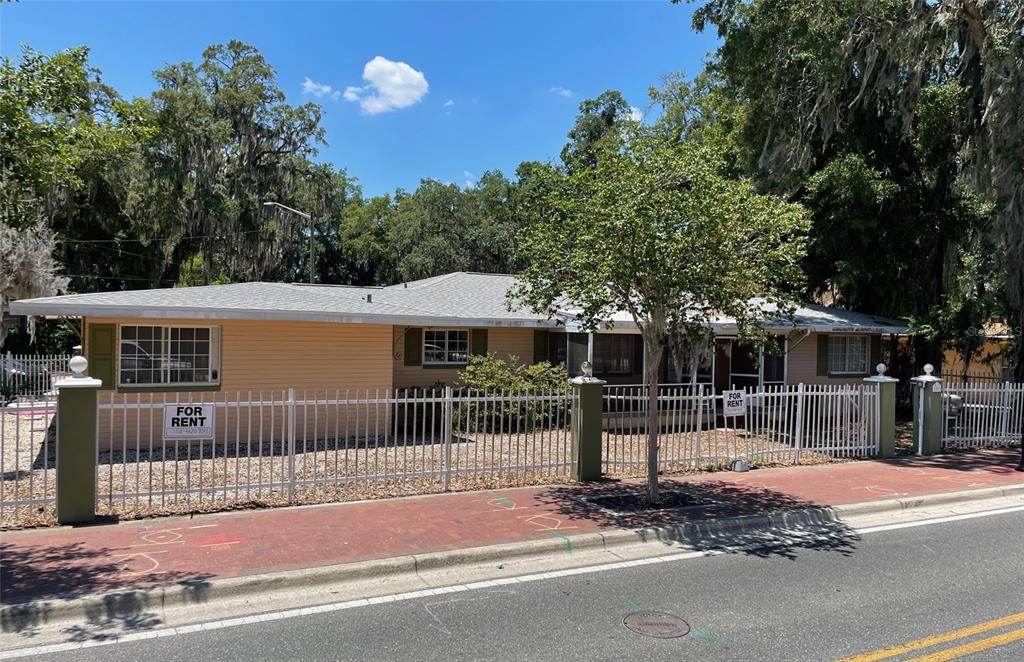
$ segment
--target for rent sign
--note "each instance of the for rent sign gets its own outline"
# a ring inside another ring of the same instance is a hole
[[[214,406],[210,404],[166,404],[164,415],[164,439],[184,439],[188,440],[211,439],[214,435]]]
[[[744,390],[726,390],[722,392],[723,404],[723,415],[728,417],[746,416],[746,400]]]

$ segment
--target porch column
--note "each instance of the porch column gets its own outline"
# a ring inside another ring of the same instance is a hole
[[[97,393],[102,384],[101,380],[88,377],[85,373],[88,363],[84,356],[75,356],[68,362],[73,376],[58,381],[55,385],[58,391],[57,404],[56,514],[59,524],[85,523],[94,521],[97,493],[96,476],[97,448]]]
[[[895,421],[896,387],[899,380],[885,375],[887,368],[884,363],[879,363],[876,367],[877,374],[863,379],[865,383],[877,385],[878,389],[877,414],[877,420],[875,430],[872,434],[877,434],[878,456],[882,458],[887,458],[895,456]]]
[[[601,479],[602,467],[602,421],[604,381],[587,374],[569,380],[574,395],[571,415],[572,453],[571,477],[573,481],[580,482],[595,481]],[[585,373],[590,372],[590,365],[584,366]]]
[[[934,367],[930,364],[925,364],[923,375],[912,378],[913,439],[914,449],[917,454],[934,454],[942,451],[942,424],[943,408],[942,404],[943,391],[941,378],[933,376]]]

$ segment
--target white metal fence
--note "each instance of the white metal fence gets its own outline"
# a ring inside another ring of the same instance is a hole
[[[964,383],[953,382],[946,385],[943,397],[943,412],[942,443],[944,448],[968,448],[1009,446],[1020,443],[1024,413],[1024,384],[1007,382],[996,383],[975,381]]]
[[[44,517],[53,510],[56,491],[56,424],[55,419],[56,405],[53,395],[8,401],[0,397],[0,526],[16,521],[29,522],[35,517]]]
[[[801,385],[752,387],[745,390],[746,414],[741,417],[723,417],[722,396],[705,385],[665,386],[659,391],[659,466],[673,470],[689,470],[719,467],[738,459],[760,464],[822,462],[835,458],[867,456],[878,452],[879,401],[877,385]],[[605,388],[604,439],[604,470],[609,475],[638,475],[646,469],[647,399],[646,388],[641,386],[610,386]]]
[[[97,445],[98,514],[128,515],[213,510],[247,504],[307,503],[464,489],[547,483],[567,479],[571,468],[571,416],[574,394],[568,390],[490,393],[445,389],[262,391],[227,393],[99,393]],[[878,446],[878,389],[874,384],[848,386],[774,386],[746,391],[746,416],[724,418],[722,398],[707,387],[671,386],[661,388],[659,407],[660,465],[667,471],[702,470],[744,459],[756,464],[816,462],[874,454]],[[0,509],[4,526],[50,512],[55,497],[56,404],[52,395],[4,404],[0,432],[0,458],[3,481]],[[614,476],[643,475],[646,458],[646,392],[642,386],[607,386],[604,391],[603,460],[605,473]],[[176,441],[163,437],[164,405],[206,403],[215,411],[212,440]]]
[[[39,397],[52,393],[55,381],[59,378],[70,374],[68,365],[71,355],[63,354],[33,355],[21,355],[8,352],[0,355],[0,399],[29,398]]]
[[[300,503],[540,482],[567,477],[571,463],[569,422],[572,396],[569,392],[511,392],[492,394],[441,389],[275,391],[204,395],[197,393],[179,401],[175,394],[101,394],[98,443],[98,513],[103,514],[219,508],[231,503]],[[162,439],[164,404],[211,403],[215,411],[215,432],[213,440],[187,442]]]

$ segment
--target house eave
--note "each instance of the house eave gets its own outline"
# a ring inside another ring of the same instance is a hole
[[[510,328],[551,328],[558,325],[557,320],[521,318],[467,318],[421,315],[373,314],[253,309],[229,309],[181,307],[147,307],[18,302],[10,302],[10,314],[39,317],[87,317],[161,319],[281,321],[302,321],[313,322],[407,326],[505,327]]]

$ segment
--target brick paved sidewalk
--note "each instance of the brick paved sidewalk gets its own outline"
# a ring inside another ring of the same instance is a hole
[[[661,525],[742,514],[773,512],[803,507],[838,505],[1024,483],[1024,475],[1014,471],[1016,452],[991,451],[968,454],[759,470],[741,474],[726,472],[666,480],[665,487],[684,483],[687,493],[703,498],[706,505],[690,509],[618,516],[581,501],[580,496],[642,489],[638,482],[604,483],[591,486],[552,486],[459,493],[308,507],[238,511],[197,516],[139,520],[116,524],[5,532],[0,543],[0,597],[4,603],[77,597],[108,591],[147,588],[160,585],[202,583],[208,580],[355,562],[397,556],[563,537],[605,530]]]

